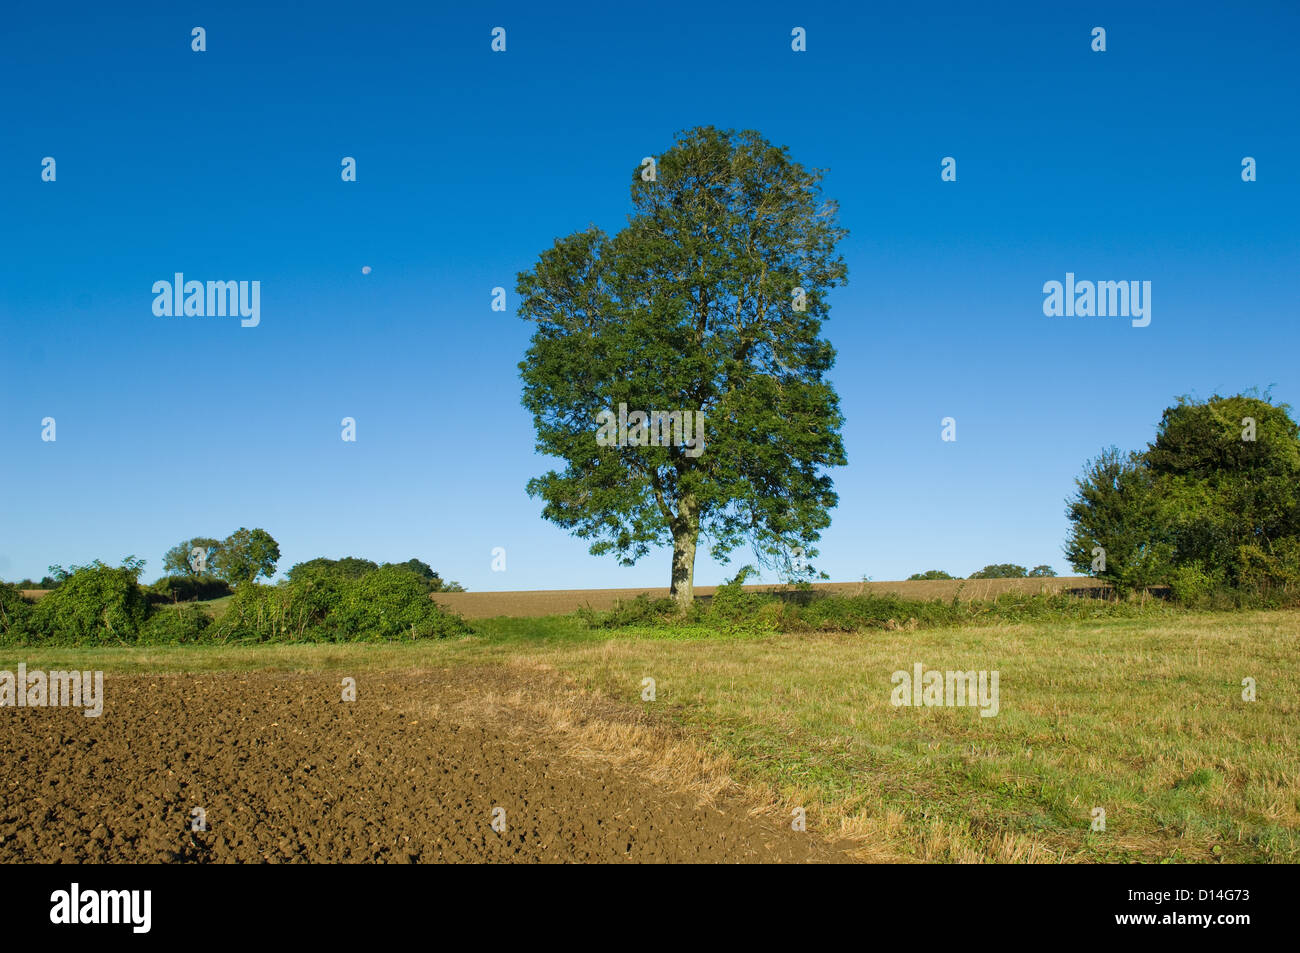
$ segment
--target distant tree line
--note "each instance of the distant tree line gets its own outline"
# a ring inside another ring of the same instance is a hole
[[[1008,564],[990,564],[966,577],[972,579],[1015,578],[1033,578],[1056,577],[1056,573],[1049,565],[1041,564],[1029,570],[1019,565],[1007,563]],[[908,581],[925,580],[951,580],[959,578],[951,575],[942,570],[929,570],[908,576]]]

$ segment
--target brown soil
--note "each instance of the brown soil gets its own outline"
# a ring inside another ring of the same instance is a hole
[[[605,611],[613,608],[621,601],[630,601],[642,593],[657,598],[668,598],[668,588],[620,588],[614,589],[546,590],[495,592],[437,593],[432,598],[467,619],[502,617],[532,617],[569,614],[581,608]],[[1034,578],[969,580],[893,581],[812,584],[815,590],[845,595],[892,593],[910,599],[977,600],[992,598],[1007,592],[1050,593],[1071,590],[1103,590],[1106,584],[1092,577]],[[743,587],[753,591],[788,591],[788,587],[760,584]],[[698,586],[695,591],[704,601],[713,596],[717,586]],[[34,600],[42,598],[50,590],[22,590],[22,596]]]
[[[488,667],[357,675],[357,701],[342,702],[341,676],[258,673],[203,675],[107,675],[103,715],[88,719],[76,708],[0,708],[0,862],[812,862],[846,858],[814,834],[791,831],[787,813],[731,783],[724,767],[642,712],[577,692],[546,670]],[[207,831],[190,831],[194,806],[206,810]],[[491,827],[495,807],[505,808],[505,833]]]
[[[568,614],[584,607],[602,611],[614,608],[618,602],[631,600],[643,592],[654,598],[667,598],[669,589],[620,589],[550,590],[499,592],[439,593],[433,595],[436,601],[468,619],[499,617],[531,617]],[[905,598],[929,600],[934,599],[950,600],[955,596],[963,600],[988,599],[1007,592],[1052,593],[1067,590],[1100,589],[1104,584],[1092,577],[1055,577],[1049,578],[832,583],[813,584],[815,590],[846,595],[893,593]],[[716,586],[700,586],[694,591],[705,600],[714,594]],[[780,591],[781,587],[766,585],[751,585],[743,588],[755,591]]]

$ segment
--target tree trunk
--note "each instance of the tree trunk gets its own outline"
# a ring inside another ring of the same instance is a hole
[[[699,516],[694,499],[685,497],[680,500],[678,515],[672,522],[673,544],[673,553],[670,595],[682,610],[693,604],[694,594],[693,576],[699,525]]]

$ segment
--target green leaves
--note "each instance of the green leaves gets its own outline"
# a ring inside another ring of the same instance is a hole
[[[215,555],[215,571],[218,577],[235,586],[251,583],[260,576],[270,577],[274,572],[280,556],[279,546],[268,532],[262,529],[249,530],[242,527],[222,542]]]
[[[1177,590],[1200,600],[1210,586],[1225,585],[1257,590],[1294,587],[1300,580],[1295,554],[1300,543],[1300,430],[1290,416],[1290,408],[1253,395],[1215,396],[1201,403],[1185,398],[1164,412],[1155,440],[1144,452],[1123,456],[1113,448],[1090,463],[1067,510],[1073,526],[1065,551],[1076,570],[1092,571],[1095,547],[1105,548],[1105,569],[1097,572],[1124,590],[1173,581]]]
[[[88,566],[74,566],[58,587],[36,602],[27,615],[27,625],[34,640],[83,645],[133,643],[149,612],[148,600],[138,584],[139,562],[128,559],[128,564],[121,567],[110,567],[98,561]]]
[[[647,182],[634,170],[631,191],[633,210],[626,227],[612,238],[594,226],[556,241],[518,281],[519,314],[536,325],[521,371],[524,405],[533,414],[539,451],[562,459],[566,466],[530,480],[527,492],[544,500],[543,516],[592,541],[592,553],[613,553],[627,565],[657,546],[671,540],[688,588],[696,540],[702,531],[719,559],[748,539],[762,561],[789,564],[792,551],[807,557],[837,500],[824,469],[846,463],[839,431],[843,423],[836,394],[823,376],[834,363],[834,350],[819,336],[830,289],[846,281],[847,268],[834,249],[845,232],[835,224],[836,207],[820,197],[821,172],[806,170],[754,132],[724,132],[706,126],[685,132],[659,159],[656,181]],[[706,422],[704,453],[693,458],[678,446],[598,446],[596,416],[621,404],[640,411],[703,411]]]
[[[972,574],[969,578],[974,579],[1013,578],[1024,578],[1028,574],[1025,567],[1015,564],[990,564]]]

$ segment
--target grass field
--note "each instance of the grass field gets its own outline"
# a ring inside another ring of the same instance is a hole
[[[594,632],[572,617],[479,620],[476,635],[456,640],[402,644],[1,650],[0,667],[96,668],[111,672],[202,672],[263,670],[354,674],[484,664],[555,670],[585,692],[640,710],[680,729],[742,785],[785,807],[806,807],[811,829],[831,839],[850,839],[856,857],[883,861],[1106,862],[1300,862],[1300,679],[1295,611],[1191,614],[1094,622],[987,626],[837,635],[723,636],[695,628]],[[977,709],[894,707],[890,674],[919,662],[929,669],[999,670],[1000,713],[982,719]],[[1258,701],[1242,700],[1242,679],[1257,680]],[[643,677],[656,680],[656,701],[641,701]],[[1105,832],[1090,830],[1094,807],[1105,809]]]

